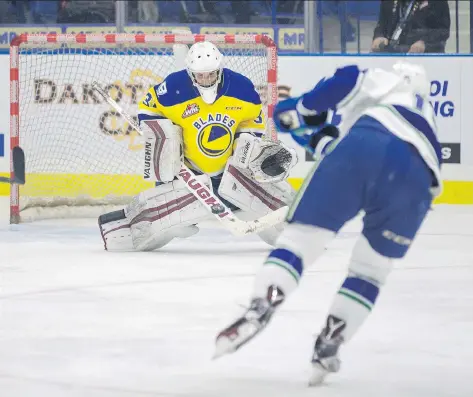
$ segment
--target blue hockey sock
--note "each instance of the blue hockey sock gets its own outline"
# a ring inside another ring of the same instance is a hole
[[[264,264],[265,265],[275,265],[280,267],[284,269],[291,274],[294,278],[297,283],[301,277],[303,271],[303,267],[301,258],[288,249],[281,248],[277,248],[272,251],[269,255]]]
[[[338,294],[346,297],[356,302],[367,309],[367,310],[371,311],[373,307],[379,292],[379,288],[373,283],[358,277],[350,276],[345,279],[345,280],[338,292]]]
[[[354,275],[350,275],[345,279],[334,300],[329,313],[344,320],[347,325],[343,332],[343,336],[345,341],[349,340],[356,332],[369,315],[376,301],[379,291],[379,287],[372,281],[367,280]]]
[[[290,250],[283,248],[277,248],[270,253],[259,272],[257,273],[255,281],[255,296],[265,296],[269,285],[277,285],[283,291],[286,296],[292,292],[297,286],[303,272],[303,266],[302,259]]]

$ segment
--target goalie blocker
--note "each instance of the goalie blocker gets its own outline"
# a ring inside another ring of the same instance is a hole
[[[148,251],[161,248],[175,238],[187,238],[198,232],[198,223],[214,217],[207,206],[202,205],[183,182],[174,178],[179,171],[182,157],[182,145],[180,129],[168,120],[154,119],[142,121],[142,130],[146,141],[145,160],[145,177],[164,183],[139,194],[122,210],[107,213],[99,217],[99,225],[106,250],[115,251]],[[295,194],[294,190],[285,180],[291,168],[296,162],[295,152],[279,143],[265,141],[245,132],[237,139],[234,156],[230,157],[223,174],[212,178],[204,174],[197,176],[195,183],[203,185],[213,190],[229,208],[233,209],[239,218],[245,221],[256,219],[286,205],[291,202]],[[258,233],[263,240],[272,245],[282,229],[282,225],[277,225]]]

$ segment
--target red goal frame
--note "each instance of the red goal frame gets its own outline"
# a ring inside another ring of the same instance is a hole
[[[53,44],[87,44],[96,45],[115,43],[119,45],[148,44],[153,47],[165,44],[192,44],[204,41],[209,41],[215,44],[234,44],[236,48],[240,44],[254,44],[265,47],[267,59],[267,104],[268,132],[274,141],[276,137],[276,132],[273,121],[274,106],[276,105],[278,96],[277,91],[277,47],[271,37],[265,35],[201,34],[130,34],[123,33],[111,34],[64,34],[51,33],[47,34],[22,34],[15,37],[10,44],[10,174],[13,179],[13,166],[11,152],[13,148],[20,145],[21,135],[19,130],[20,122],[19,118],[21,105],[19,100],[20,92],[19,79],[20,49],[22,45],[35,45],[39,48]],[[10,223],[20,223],[20,194],[19,185],[13,184],[10,190]],[[28,160],[28,153],[25,153],[26,163]]]

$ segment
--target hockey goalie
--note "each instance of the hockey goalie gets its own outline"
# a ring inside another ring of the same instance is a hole
[[[124,209],[104,214],[99,217],[99,225],[105,248],[110,251],[125,250],[149,251],[161,248],[175,238],[187,238],[198,232],[200,222],[214,218],[208,208],[201,204],[176,176],[183,163],[195,173],[199,182],[206,185],[242,220],[253,220],[290,203],[294,195],[294,191],[286,180],[290,170],[297,162],[296,152],[282,143],[262,139],[266,129],[261,100],[250,79],[222,66],[223,56],[216,46],[209,42],[198,42],[190,48],[178,48],[185,64],[182,70],[169,74],[164,81],[150,89],[139,105],[138,119],[145,141],[144,178],[149,181],[156,182],[156,186],[139,194]],[[274,242],[281,229],[281,225],[275,225],[259,233],[260,237],[270,245]]]

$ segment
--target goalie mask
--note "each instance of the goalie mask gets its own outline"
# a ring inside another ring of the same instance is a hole
[[[186,69],[194,85],[198,90],[204,102],[211,105],[216,100],[217,94],[218,86],[222,78],[222,66],[223,56],[215,45],[209,42],[200,42],[195,44],[190,48],[186,58]]]

